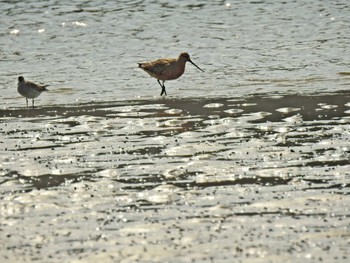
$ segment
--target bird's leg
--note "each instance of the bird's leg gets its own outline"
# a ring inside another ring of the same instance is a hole
[[[34,97],[32,100],[32,107],[34,110]]]
[[[157,81],[161,87],[162,88],[160,96],[162,96],[163,92],[164,89],[162,84],[161,83],[159,79],[157,79]]]
[[[167,95],[164,83],[166,82],[164,80],[163,82],[164,94]]]
[[[28,99],[26,97],[26,107],[28,110]]]
[[[166,81],[161,81],[163,82],[162,85],[159,79],[157,80],[160,85],[162,88],[160,96],[164,95],[163,94],[167,95],[164,83]]]

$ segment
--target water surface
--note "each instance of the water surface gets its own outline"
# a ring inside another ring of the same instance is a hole
[[[348,56],[350,6],[347,1],[322,2],[318,1],[245,1],[241,2],[207,1],[51,1],[2,1],[0,7],[0,81],[2,106],[0,110],[0,216],[0,259],[5,262],[328,262],[348,262],[350,254],[349,206],[350,74]],[[174,57],[184,51],[189,52],[194,62],[204,69],[204,74],[190,64],[180,79],[166,83],[168,96],[160,99],[158,83],[137,67],[137,63],[163,57]],[[37,98],[35,109],[25,109],[25,100],[15,91],[18,75],[37,82],[50,84],[50,91]]]

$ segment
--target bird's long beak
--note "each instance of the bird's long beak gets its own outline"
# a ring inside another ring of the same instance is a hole
[[[188,61],[196,67],[203,72],[205,71],[203,70],[196,65],[193,61],[189,59]]]

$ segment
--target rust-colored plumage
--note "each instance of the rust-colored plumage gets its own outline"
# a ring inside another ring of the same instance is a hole
[[[165,81],[179,78],[184,72],[186,63],[187,61],[191,63],[195,66],[200,70],[203,71],[190,59],[190,55],[187,53],[181,53],[178,58],[169,58],[159,59],[154,61],[142,63],[138,63],[140,68],[141,68],[150,75],[155,78],[156,78],[162,89],[160,96],[161,95],[166,94],[166,90],[164,84]]]

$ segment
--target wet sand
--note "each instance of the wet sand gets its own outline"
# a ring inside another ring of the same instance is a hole
[[[1,122],[1,225],[0,262],[268,262],[348,262],[350,255],[349,207],[350,167],[350,91],[312,95],[257,94],[241,98],[162,98],[156,99],[55,106],[32,109],[19,108],[0,110]]]

